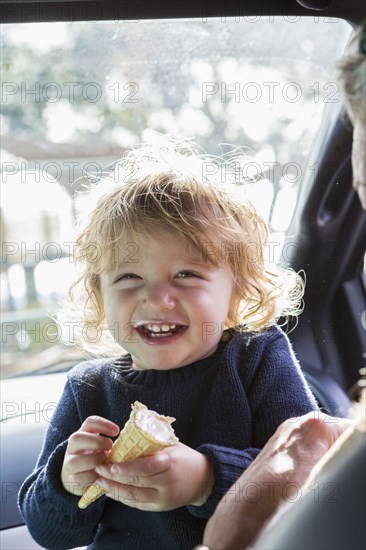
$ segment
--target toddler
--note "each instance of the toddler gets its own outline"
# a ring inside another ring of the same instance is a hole
[[[287,337],[275,323],[281,315],[299,314],[303,287],[301,279],[288,269],[267,269],[264,253],[268,231],[265,223],[245,198],[243,184],[228,184],[228,167],[205,155],[190,141],[166,137],[161,148],[145,144],[127,153],[110,178],[95,187],[101,197],[76,242],[75,259],[83,268],[71,294],[82,303],[75,309],[82,313],[81,335],[86,345],[95,344],[104,356],[81,363],[69,372],[63,395],[49,427],[36,468],[22,486],[18,502],[33,538],[48,549],[63,549],[86,545],[91,549],[188,550],[201,541],[205,525],[218,503],[284,420],[316,409],[316,403],[306,384]],[[130,415],[131,405],[137,400],[161,414],[176,417],[174,428],[180,442],[151,456],[113,465],[106,463],[113,440]],[[108,493],[82,511],[76,505],[84,489],[96,480]],[[119,349],[110,350],[113,339]]]

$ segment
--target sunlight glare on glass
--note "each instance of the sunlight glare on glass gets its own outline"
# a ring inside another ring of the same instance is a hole
[[[8,272],[8,281],[10,293],[14,300],[21,302],[26,299],[26,284],[24,268],[21,264],[14,264],[9,267]]]
[[[69,257],[59,258],[56,262],[52,263],[45,261],[40,262],[36,267],[34,272],[35,278],[35,283],[37,294],[42,298],[48,300],[63,298],[67,297],[69,287],[75,279],[76,277],[75,265]]]
[[[62,22],[57,22],[53,23],[40,23],[25,25],[23,25],[20,33],[18,24],[3,28],[4,34],[4,38],[11,41],[19,46],[24,45],[30,45],[34,48],[42,52],[46,52],[55,47],[61,47],[66,45],[69,37],[68,28],[68,23]]]
[[[284,187],[278,191],[274,204],[272,213],[271,222],[271,227],[273,231],[282,232],[287,230],[291,222],[294,211],[296,206],[297,198],[297,192],[296,188],[292,187]]]

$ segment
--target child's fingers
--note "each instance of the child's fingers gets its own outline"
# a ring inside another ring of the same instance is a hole
[[[159,511],[160,507],[160,503],[157,497],[158,494],[155,488],[144,488],[125,485],[109,480],[98,478],[97,482],[106,492],[109,497],[128,506],[142,510]]]
[[[95,471],[96,467],[106,462],[108,458],[108,453],[104,451],[100,452],[85,454],[69,454],[65,456],[63,467],[61,473],[61,479],[65,489],[72,494],[81,495],[85,486],[92,483],[97,479],[97,475]]]
[[[96,481],[97,477],[93,470],[88,472],[82,472],[77,475],[68,477],[67,480],[62,480],[63,486],[65,490],[72,494],[81,496],[86,489]]]
[[[108,436],[112,437],[118,435],[119,431],[119,427],[114,423],[102,417],[96,416],[91,416],[85,420],[78,431],[73,433],[69,438],[67,453],[78,453],[85,450],[92,451],[110,450],[113,444],[111,440]]]
[[[169,454],[164,451],[162,451],[154,455],[137,458],[131,461],[123,462],[112,464],[106,464],[100,465],[97,469],[97,473],[105,477],[116,480],[121,483],[131,484],[131,479],[142,478],[147,478],[154,477],[165,472],[169,469],[171,462]]]
[[[77,454],[87,450],[92,452],[105,451],[110,451],[112,447],[113,443],[110,438],[101,436],[97,434],[84,432],[79,431],[74,433],[69,437],[67,451],[68,454]]]
[[[104,418],[93,416],[86,419],[79,430],[70,435],[68,442],[61,472],[61,478],[64,488],[69,492],[76,495],[81,495],[85,486],[94,482],[97,477],[94,469],[105,462],[112,447],[113,443],[110,437],[118,435],[119,431],[119,427],[114,423]]]
[[[120,431],[118,425],[109,420],[99,416],[89,416],[83,423],[81,427],[78,431],[90,433],[101,434],[108,436],[113,437],[118,435]]]
[[[108,457],[108,452],[96,452],[98,453],[84,454],[70,454],[67,459],[67,468],[69,475],[73,475],[78,474],[82,472],[93,471],[99,466],[106,462]]]

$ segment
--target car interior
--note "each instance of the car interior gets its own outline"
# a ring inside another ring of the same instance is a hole
[[[337,64],[356,26],[366,17],[365,3],[355,0],[210,0],[178,2],[174,0],[27,1],[5,0],[0,5],[2,40],[2,176],[3,204],[1,208],[2,242],[2,359],[1,502],[0,548],[5,549],[32,549],[41,548],[30,536],[17,506],[17,491],[35,465],[46,429],[63,388],[68,370],[84,357],[81,351],[62,346],[51,315],[59,300],[67,297],[63,288],[72,280],[69,258],[74,212],[70,198],[81,190],[84,180],[101,176],[122,156],[123,150],[156,132],[181,133],[193,137],[212,154],[219,154],[218,143],[254,150],[252,165],[257,170],[250,193],[267,214],[271,225],[270,252],[306,278],[304,309],[297,321],[282,321],[306,378],[322,410],[328,415],[345,417],[359,390],[358,382],[366,372],[366,275],[364,266],[366,217],[352,183],[352,126],[347,117],[337,81]],[[82,213],[88,199],[80,193],[77,208]],[[264,100],[268,110],[261,116]]]

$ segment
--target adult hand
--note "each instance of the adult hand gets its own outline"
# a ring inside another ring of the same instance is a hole
[[[86,419],[78,431],[74,432],[69,438],[61,473],[61,478],[63,486],[69,493],[80,496],[83,492],[83,489],[93,483],[98,477],[95,472],[95,468],[107,461],[109,453],[113,444],[111,437],[118,435],[119,431],[119,427],[112,422],[102,417],[93,416]]]
[[[270,517],[283,502],[296,498],[313,467],[349,425],[351,421],[338,418],[333,418],[319,412],[312,412],[299,418],[285,421],[277,430],[254,461],[223,498],[206,526],[203,543],[211,549],[228,550],[239,550],[247,548]]]
[[[206,456],[181,443],[171,446],[151,456],[141,457],[131,461],[112,464],[104,464],[97,467],[96,471],[100,476],[97,481],[107,492],[107,496],[134,508],[151,511],[166,511],[190,504],[200,506],[205,502],[211,491],[213,483],[213,471],[210,459]]]

